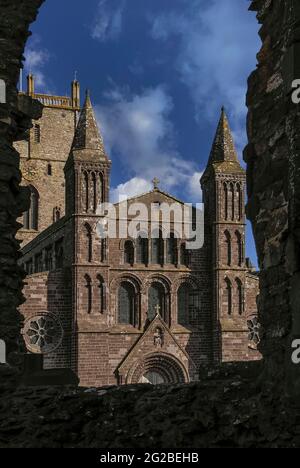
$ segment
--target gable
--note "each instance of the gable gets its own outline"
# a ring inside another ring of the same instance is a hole
[[[159,315],[157,315],[150,324],[142,336],[138,340],[118,367],[117,370],[120,375],[127,376],[128,373],[132,372],[135,367],[150,355],[165,356],[171,358],[184,365],[185,371],[188,376],[189,373],[188,369],[191,367],[195,367],[188,355],[186,351],[182,348],[165,323]]]
[[[124,201],[115,204],[115,206],[120,206],[123,204],[128,203],[128,205],[135,203],[142,203],[150,207],[151,203],[165,203],[169,204],[178,203],[184,206],[184,202],[169,194],[158,189],[155,189],[155,190],[132,197]]]

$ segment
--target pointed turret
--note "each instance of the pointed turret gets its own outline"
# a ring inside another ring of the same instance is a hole
[[[216,162],[229,161],[237,162],[238,160],[237,153],[234,144],[229,124],[228,119],[226,115],[224,107],[221,108],[221,114],[212,148],[209,160],[210,163]]]
[[[80,115],[75,134],[72,146],[71,153],[77,153],[83,150],[88,152],[93,151],[93,158],[108,159],[104,148],[103,140],[100,134],[97,124],[93,108],[91,101],[89,92],[87,90],[85,102]]]
[[[85,213],[91,213],[96,214],[99,203],[107,202],[109,194],[109,182],[111,162],[105,152],[103,141],[98,128],[89,93],[87,91],[85,102],[81,112],[75,133],[70,153],[64,169],[66,181],[66,215]]]
[[[228,120],[224,107],[222,107],[220,119],[218,125],[212,147],[207,166],[202,178],[206,177],[212,168],[216,172],[228,171],[233,172],[244,172],[239,162],[237,152],[234,143]]]

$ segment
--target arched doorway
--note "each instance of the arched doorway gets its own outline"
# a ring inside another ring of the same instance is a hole
[[[138,363],[129,373],[127,379],[127,383],[149,383],[153,385],[162,384],[188,383],[189,379],[186,369],[177,359],[167,354],[161,353],[156,353],[147,356]]]
[[[139,383],[148,383],[154,385],[162,384],[165,383],[164,378],[158,371],[152,370],[153,371],[150,370],[143,375],[140,380]]]

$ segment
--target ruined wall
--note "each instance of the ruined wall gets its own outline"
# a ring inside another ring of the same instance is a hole
[[[263,337],[260,347],[265,359],[265,370],[267,375],[281,379],[285,373],[285,358],[288,366],[291,361],[290,340],[294,334],[300,334],[299,295],[300,278],[299,249],[299,204],[300,200],[299,167],[300,162],[299,145],[299,106],[292,102],[292,81],[300,77],[299,61],[300,53],[300,31],[299,27],[300,13],[300,0],[257,0],[252,2],[251,9],[258,12],[257,17],[262,26],[260,30],[262,46],[258,56],[258,66],[249,79],[247,101],[249,109],[247,126],[249,143],[245,150],[244,158],[247,163],[248,201],[247,214],[253,226],[261,271],[260,284],[259,314],[263,332]]]
[[[19,226],[16,220],[28,206],[28,190],[20,188],[21,176],[19,169],[19,155],[13,147],[13,141],[22,138],[24,131],[31,126],[30,118],[39,118],[41,114],[41,106],[25,96],[17,97],[17,85],[25,43],[29,34],[28,29],[31,22],[35,20],[38,9],[44,0],[0,0],[1,11],[0,40],[0,78],[6,82],[6,103],[0,103],[0,338],[6,342],[7,346],[8,361],[12,364],[18,364],[19,360],[21,317],[17,309],[23,299],[21,291],[23,274],[17,263],[19,256],[19,243],[14,239]]]

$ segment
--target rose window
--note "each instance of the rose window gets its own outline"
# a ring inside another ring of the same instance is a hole
[[[34,353],[40,353],[44,354],[53,352],[61,343],[63,335],[63,330],[60,322],[53,314],[41,314],[31,318],[26,321],[24,329],[24,337],[28,350]]]
[[[248,338],[252,346],[254,345],[256,348],[260,341],[260,332],[261,326],[256,315],[247,320],[248,329],[249,331]]]

